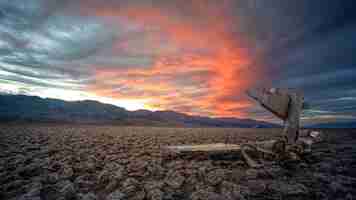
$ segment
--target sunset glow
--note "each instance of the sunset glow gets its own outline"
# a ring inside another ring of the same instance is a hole
[[[207,5],[198,1],[190,5],[188,13],[194,15],[194,20],[183,15],[179,10],[170,12],[170,8],[164,9],[152,8],[143,6],[139,7],[128,7],[119,10],[104,7],[86,11],[90,14],[94,12],[97,16],[112,20],[113,25],[131,24],[127,27],[135,27],[134,31],[127,29],[126,35],[113,41],[112,54],[119,54],[146,56],[152,58],[152,62],[146,66],[123,68],[116,66],[104,66],[96,67],[95,76],[96,81],[86,89],[100,96],[106,96],[117,99],[128,98],[147,100],[146,106],[159,109],[177,110],[183,112],[193,114],[206,114],[218,116],[241,116],[245,114],[238,110],[251,104],[235,100],[233,96],[241,96],[248,87],[253,85],[258,73],[251,73],[248,69],[252,59],[248,55],[246,47],[242,46],[244,38],[231,34],[230,25],[227,19],[228,1],[220,5]],[[132,34],[138,34],[140,38],[127,39]]]
[[[315,108],[305,112],[305,119],[326,118],[355,118],[355,89],[354,81],[356,74],[354,53],[355,17],[351,1],[310,1],[304,0],[293,2],[278,0],[274,1],[238,0],[116,0],[84,0],[72,1],[32,0],[22,1],[0,1],[0,93],[10,93],[32,95],[73,101],[88,99],[116,105],[129,109],[170,110],[189,114],[216,117],[242,117],[260,119],[271,121],[275,120],[255,102],[251,101],[245,94],[246,89],[254,87],[265,86],[296,88],[303,90],[307,99]]]

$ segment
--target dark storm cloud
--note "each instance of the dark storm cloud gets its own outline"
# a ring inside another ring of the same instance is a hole
[[[356,3],[352,1],[315,0],[317,1],[280,1],[266,2],[256,1],[256,9],[261,11],[253,18],[260,27],[255,27],[258,31],[254,38],[260,46],[262,50],[261,59],[265,69],[275,86],[300,88],[304,91],[306,98],[312,106],[311,110],[305,112],[305,117],[316,115],[321,116],[325,115],[342,116],[346,114],[350,116],[356,116],[356,109],[354,105],[356,82],[356,57],[353,55],[356,49],[356,14],[354,10],[356,7]],[[328,98],[332,103],[322,101]],[[343,97],[349,100],[340,101]]]
[[[64,11],[67,5],[65,1],[54,1],[33,0],[29,1],[0,1],[0,60],[1,70],[12,73],[10,80],[20,82],[24,82],[23,77],[31,78],[32,77],[49,80],[61,78],[72,79],[84,79],[90,75],[90,65],[94,64],[85,60],[87,59],[93,59],[101,49],[109,47],[115,35],[114,31],[106,26],[99,20],[95,18],[83,17]],[[3,75],[1,79],[6,79],[7,75]],[[33,80],[30,82],[37,82]]]

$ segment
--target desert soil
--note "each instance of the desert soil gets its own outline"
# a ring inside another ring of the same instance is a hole
[[[313,147],[312,153],[304,156],[301,162],[290,165],[284,165],[276,163],[257,170],[248,168],[241,158],[229,155],[208,157],[172,157],[166,158],[166,153],[161,148],[167,145],[215,143],[219,142],[240,143],[250,140],[260,140],[276,138],[280,137],[281,129],[171,128],[132,127],[68,125],[0,125],[0,199],[84,199],[88,200],[101,199],[115,200],[132,199],[191,199],[195,200],[216,199],[344,199],[352,200],[356,198],[356,130],[347,129],[339,130],[323,130],[326,141]]]

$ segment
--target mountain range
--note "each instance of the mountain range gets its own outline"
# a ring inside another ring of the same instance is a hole
[[[321,123],[310,125],[304,126],[304,128],[321,128],[334,129],[339,128],[337,129],[348,128],[356,128],[356,121],[350,121],[346,122],[333,122],[325,123]]]
[[[172,111],[153,111],[145,110],[129,111],[123,108],[109,104],[105,104],[97,101],[88,100],[80,101],[66,101],[57,99],[45,98],[35,96],[2,94],[0,96],[0,122],[44,122],[67,123],[104,124],[123,125],[146,126],[163,126],[186,127],[229,127],[252,128],[265,128],[278,127],[278,125],[271,123],[249,119],[229,118],[215,118],[200,116],[195,116]]]

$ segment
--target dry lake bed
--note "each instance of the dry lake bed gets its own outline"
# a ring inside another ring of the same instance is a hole
[[[311,154],[303,156],[302,161],[291,166],[285,166],[277,163],[261,169],[251,169],[239,158],[231,155],[218,157],[166,157],[162,147],[169,145],[219,143],[227,143],[237,144],[249,141],[271,139],[280,137],[281,129],[249,129],[227,128],[168,128],[134,127],[80,125],[31,125],[0,125],[0,199],[32,199],[36,200],[57,199],[84,199],[88,200],[101,199],[115,200],[134,199],[138,200],[149,199],[190,199],[194,200],[251,199],[356,199],[356,130],[348,129],[339,129],[321,130],[325,135],[325,142],[315,145]]]

